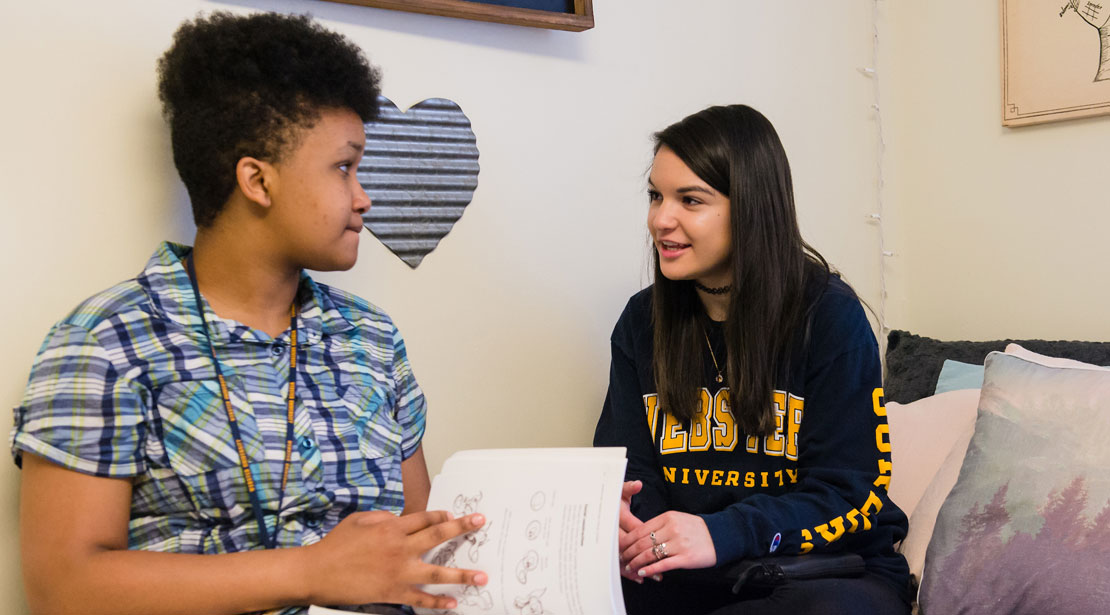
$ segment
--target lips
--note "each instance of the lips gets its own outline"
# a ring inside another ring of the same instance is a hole
[[[661,241],[663,240],[657,242],[657,246],[660,257],[669,259],[670,258],[675,258],[682,254],[687,249],[691,247],[691,244],[682,243],[670,241]]]

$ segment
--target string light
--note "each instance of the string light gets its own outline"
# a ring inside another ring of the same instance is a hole
[[[875,113],[878,146],[877,161],[877,190],[875,211],[867,216],[867,221],[877,227],[879,260],[878,258],[880,292],[877,313],[879,333],[880,356],[885,366],[885,359],[887,339],[890,329],[887,322],[886,311],[888,294],[886,282],[887,260],[895,256],[894,252],[886,248],[886,230],[883,217],[885,196],[885,174],[886,144],[881,103],[879,74],[878,70],[880,46],[880,0],[873,0],[872,23],[872,66],[859,68],[859,72],[872,80],[874,101],[870,107]]]

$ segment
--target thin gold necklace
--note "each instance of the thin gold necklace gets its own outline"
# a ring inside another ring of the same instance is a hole
[[[723,383],[723,377],[722,372],[717,362],[712,346],[710,342],[707,334],[703,328],[703,335],[705,339],[710,352],[712,361],[717,372],[717,375],[715,379],[717,383]]]

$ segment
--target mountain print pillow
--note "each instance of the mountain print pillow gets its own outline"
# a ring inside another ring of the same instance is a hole
[[[928,551],[919,599],[923,615],[1043,615],[1086,615],[1110,611],[1110,371],[1045,366],[1011,355],[993,353],[988,356],[975,430],[958,480],[940,510]]]

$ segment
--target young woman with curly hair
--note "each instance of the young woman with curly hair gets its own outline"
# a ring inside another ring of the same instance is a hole
[[[191,199],[197,231],[193,247],[164,242],[137,276],[86,300],[51,330],[35,362],[16,420],[12,450],[22,466],[21,525],[23,568],[29,604],[35,613],[237,613],[264,610],[298,613],[309,603],[354,605],[398,603],[450,609],[456,601],[422,592],[416,586],[428,583],[485,584],[485,573],[427,565],[420,556],[438,543],[481,526],[480,514],[453,519],[445,512],[425,512],[429,483],[421,446],[426,405],[408,362],[403,340],[388,315],[358,297],[313,281],[304,270],[346,270],[356,263],[363,214],[372,204],[355,176],[364,148],[364,123],[376,119],[380,77],[353,43],[301,16],[216,14],[183,24],[159,64],[160,95],[170,128],[175,163]]]

